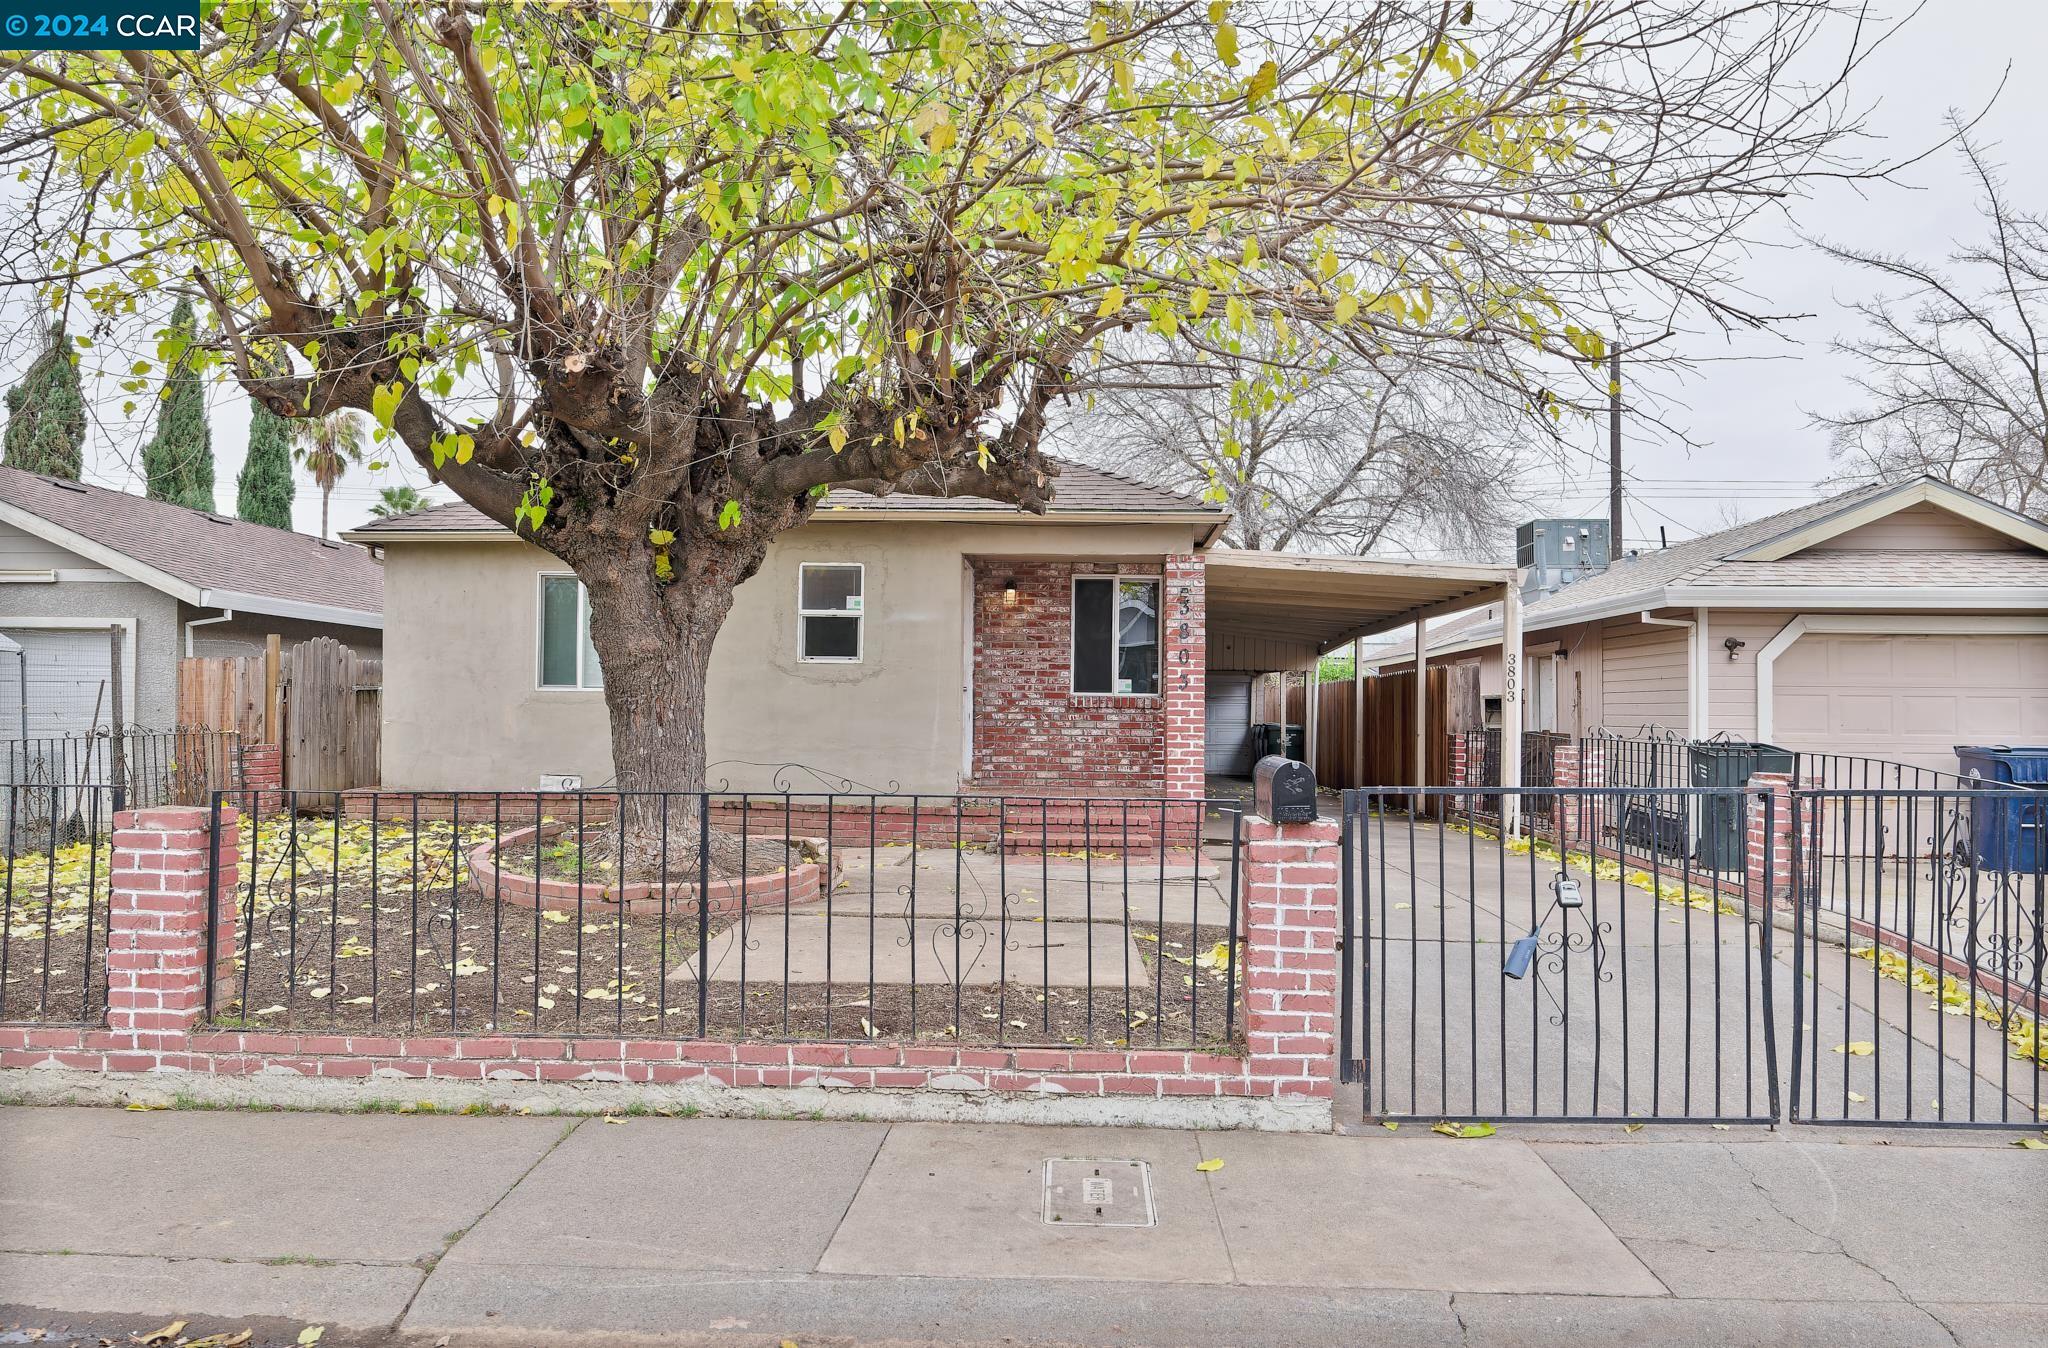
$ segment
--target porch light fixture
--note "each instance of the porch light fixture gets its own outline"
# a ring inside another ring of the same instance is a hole
[[[1013,576],[1005,580],[1002,603],[1005,608],[1014,608],[1018,605],[1019,594],[1017,581]]]
[[[1723,645],[1730,662],[1735,662],[1738,657],[1738,652],[1746,646],[1746,642],[1738,638],[1731,636],[1724,640]]]

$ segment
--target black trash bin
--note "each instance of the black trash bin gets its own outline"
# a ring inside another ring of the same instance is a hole
[[[1254,763],[1268,756],[1284,755],[1283,727],[1277,723],[1267,722],[1256,722],[1251,725],[1252,747],[1252,756]]]
[[[2032,873],[2040,871],[2048,854],[2041,835],[2048,826],[2048,746],[1958,746],[1954,747],[1964,777],[1982,788],[2027,791],[2027,795],[2002,796],[1994,801],[1970,801],[1970,828],[1975,866],[1985,870]]]
[[[1697,743],[1689,747],[1689,780],[1692,787],[1739,793],[1753,775],[1762,772],[1795,774],[1797,757],[1793,751],[1760,742],[1729,740]],[[1696,864],[1703,869],[1719,872],[1739,872],[1746,866],[1747,797],[1737,795],[1733,797],[1704,796],[1699,799],[1699,826],[1695,856]]]
[[[1285,728],[1285,749],[1277,751],[1298,762],[1306,762],[1306,737],[1304,725],[1290,723]]]

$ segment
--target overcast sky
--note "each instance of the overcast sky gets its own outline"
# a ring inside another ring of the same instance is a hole
[[[1903,174],[1900,186],[1820,186],[1809,199],[1791,204],[1792,219],[1765,218],[1744,262],[1746,282],[1760,304],[1774,311],[1812,314],[1769,335],[1689,333],[1684,348],[1700,364],[1694,377],[1660,387],[1667,416],[1702,447],[1635,439],[1624,455],[1631,480],[1625,530],[1630,546],[1656,546],[1660,526],[1675,540],[1809,500],[1830,469],[1825,433],[1809,424],[1809,412],[1841,409],[1854,397],[1844,375],[1852,363],[1826,349],[1829,341],[1854,327],[1842,303],[1869,294],[1872,278],[1830,261],[1799,241],[1800,229],[1854,245],[1936,259],[1980,228],[1972,189],[1954,152],[1941,152]],[[1940,141],[1949,108],[1977,113],[2003,79],[2006,86],[1976,132],[1992,159],[2002,165],[2012,198],[2024,209],[2048,212],[2048,74],[2037,67],[2048,47],[2048,3],[2043,0],[1933,0],[1860,71],[1855,100],[1867,108],[1871,155],[1905,158]],[[1564,465],[1532,471],[1522,478],[1529,514],[1606,514],[1605,420],[1578,434],[1585,452]],[[231,513],[247,432],[247,399],[228,387],[211,391],[218,505]],[[107,422],[88,447],[88,480],[139,492],[139,446],[150,430],[140,418],[130,426]],[[424,472],[395,453],[383,471],[352,470],[334,494],[334,528],[338,531],[367,519],[380,486],[406,481],[425,488]],[[318,490],[302,479],[294,508],[298,526],[309,533],[318,528]],[[25,344],[11,341],[0,382],[13,382]],[[2007,77],[2007,62],[2036,62]]]
[[[1669,418],[1703,447],[1635,442],[1624,448],[1629,487],[1624,519],[1629,546],[1656,546],[1661,525],[1673,540],[1722,527],[1732,513],[1750,520],[1809,500],[1830,469],[1826,432],[1809,424],[1810,412],[1845,410],[1855,399],[1846,377],[1856,363],[1827,349],[1830,339],[1857,330],[1843,303],[1872,293],[1872,276],[1829,259],[1799,240],[1801,232],[1860,247],[1939,261],[1957,238],[1969,239],[1981,231],[1974,192],[1957,153],[1944,150],[1901,175],[1902,186],[1820,186],[1808,200],[1792,203],[1792,222],[1774,221],[1761,231],[1745,263],[1747,288],[1775,312],[1813,314],[1770,335],[1691,334],[1685,348],[1701,364],[1693,379],[1665,387]],[[2012,200],[2024,210],[2048,212],[2048,72],[2040,67],[2048,45],[2048,4],[2038,0],[1933,0],[1865,65],[1854,88],[1877,155],[1902,159],[1939,142],[1951,107],[1975,115],[2006,81],[1973,136],[2002,167]],[[1566,469],[1526,474],[1530,505],[1562,515],[1607,515],[1606,425],[1603,420],[1580,436],[1586,454]]]

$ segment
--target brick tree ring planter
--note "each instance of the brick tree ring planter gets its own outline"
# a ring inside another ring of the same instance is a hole
[[[498,865],[497,854],[502,848],[528,842],[537,832],[541,840],[556,838],[569,831],[567,823],[553,822],[505,832],[499,839],[478,845],[467,853],[466,862],[474,888],[483,896],[516,907],[587,913],[620,910],[631,916],[659,916],[665,901],[670,912],[697,910],[700,885],[694,881],[672,881],[665,886],[652,881],[615,882],[536,876],[532,870]],[[792,906],[822,899],[843,868],[835,856],[829,881],[825,862],[815,859],[827,851],[824,839],[761,837],[761,841],[794,843],[806,860],[792,867],[777,867],[741,878],[712,880],[704,890],[709,913],[714,916],[737,914],[740,910]],[[610,836],[608,830],[585,829],[586,837]],[[687,858],[685,868],[694,867],[694,858]]]

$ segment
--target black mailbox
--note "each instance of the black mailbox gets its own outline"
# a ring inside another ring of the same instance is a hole
[[[1279,755],[1269,755],[1259,760],[1253,774],[1254,789],[1253,806],[1256,812],[1273,823],[1304,823],[1317,821],[1318,811],[1315,782],[1312,771],[1304,764]]]

